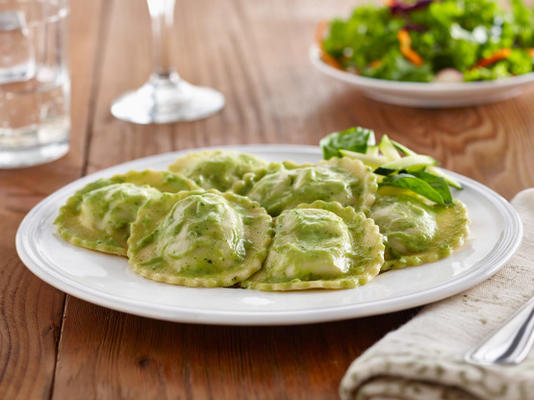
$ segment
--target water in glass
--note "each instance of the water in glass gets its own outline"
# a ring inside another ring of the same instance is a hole
[[[66,19],[68,12],[65,0],[0,0],[0,168],[13,168],[33,165],[54,160],[65,154],[68,150],[70,126],[69,109],[70,88],[67,64]]]

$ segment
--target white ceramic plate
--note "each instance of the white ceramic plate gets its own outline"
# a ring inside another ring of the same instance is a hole
[[[279,293],[227,288],[191,288],[174,286],[147,280],[131,272],[126,259],[79,248],[68,243],[58,236],[53,222],[61,205],[77,190],[94,180],[135,169],[163,169],[184,152],[176,152],[140,159],[116,166],[82,178],[60,189],[34,207],[23,220],[17,232],[16,245],[20,258],[33,273],[56,288],[84,300],[113,309],[143,316],[180,322],[242,325],[299,324],[353,318],[395,311],[426,304],[458,293],[484,280],[497,271],[516,249],[522,236],[521,223],[517,214],[507,201],[486,187],[472,180],[455,174],[466,189],[454,194],[466,204],[472,220],[471,234],[467,243],[450,257],[432,264],[384,273],[363,287],[345,290],[288,292]],[[272,161],[292,160],[299,163],[314,162],[321,158],[320,149],[308,146],[255,145],[230,148],[251,153]]]
[[[430,108],[446,107],[467,106],[494,102],[510,98],[521,94],[522,88],[525,84],[534,81],[534,73],[527,74],[491,81],[454,83],[437,83],[405,82],[385,80],[366,77],[334,68],[321,60],[319,48],[313,44],[310,50],[310,58],[314,66],[327,75],[339,80],[347,82],[356,86],[367,96],[378,101],[399,105]]]

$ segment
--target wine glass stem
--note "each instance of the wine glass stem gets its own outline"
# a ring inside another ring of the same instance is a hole
[[[153,78],[160,79],[168,79],[176,73],[171,65],[170,54],[171,40],[174,12],[175,0],[147,0],[151,18],[152,38],[153,66]]]

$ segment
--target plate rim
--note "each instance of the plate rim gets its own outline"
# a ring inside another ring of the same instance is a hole
[[[424,94],[449,94],[481,91],[495,89],[512,89],[524,84],[534,82],[534,72],[495,80],[451,83],[437,82],[422,82],[400,81],[372,78],[359,75],[346,71],[337,69],[329,65],[322,60],[319,55],[320,51],[316,44],[312,44],[309,49],[309,57],[312,64],[321,72],[336,79],[344,81],[360,87],[363,89],[381,89],[396,92],[414,91]]]
[[[87,182],[112,173],[116,170],[124,170],[131,164],[150,164],[162,159],[195,151],[222,149],[234,149],[240,151],[254,151],[254,149],[276,153],[305,153],[320,155],[320,147],[307,145],[261,144],[214,146],[169,152],[133,160],[104,169],[73,181],[57,190],[42,200],[30,210],[21,222],[16,233],[16,250],[24,265],[35,275],[52,286],[70,295],[95,304],[115,310],[145,317],[176,322],[218,325],[292,325],[334,321],[389,313],[428,304],[454,295],[474,286],[495,274],[510,258],[520,245],[523,231],[522,223],[518,214],[511,204],[496,192],[475,180],[450,171],[449,172],[467,186],[473,187],[495,206],[504,219],[503,239],[480,261],[449,281],[423,291],[383,300],[375,300],[352,304],[308,310],[276,311],[231,311],[179,308],[174,305],[154,304],[148,305],[144,302],[100,292],[95,289],[84,287],[79,283],[55,271],[36,255],[34,251],[24,238],[34,223],[32,219],[42,209],[75,186],[82,186]],[[486,259],[490,254],[490,268],[474,267],[480,262],[489,263]]]

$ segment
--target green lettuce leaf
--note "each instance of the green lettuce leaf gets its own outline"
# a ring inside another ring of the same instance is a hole
[[[444,179],[427,173],[422,171],[409,174],[403,173],[386,176],[379,185],[380,187],[387,186],[396,187],[406,189],[418,194],[440,205],[447,206],[453,204],[452,196],[448,186]]]
[[[333,157],[343,157],[339,151],[340,149],[347,150],[361,153],[365,153],[369,145],[375,145],[375,136],[372,130],[360,127],[353,127],[346,130],[338,132],[335,132],[321,139],[320,143],[323,153],[324,159],[329,159]]]

